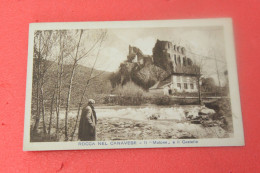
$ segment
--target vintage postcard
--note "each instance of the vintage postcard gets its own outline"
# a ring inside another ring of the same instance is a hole
[[[29,43],[24,136],[23,151],[52,150],[99,149],[130,148],[185,147],[218,146],[244,146],[244,139],[236,62],[233,34],[232,20],[227,18],[216,19],[176,20],[144,21],[101,22],[37,23],[30,24],[29,33]]]

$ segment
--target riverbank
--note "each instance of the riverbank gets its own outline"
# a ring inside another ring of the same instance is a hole
[[[131,140],[154,139],[184,139],[193,138],[225,138],[233,136],[233,130],[222,128],[218,120],[210,121],[207,121],[200,119],[196,119],[196,123],[189,118],[187,118],[187,112],[197,116],[195,118],[199,115],[199,111],[204,107],[197,105],[187,105],[157,106],[153,105],[133,106],[114,106],[100,105],[95,108],[96,110],[98,121],[96,128],[97,134],[97,140]],[[60,113],[60,127],[58,140],[55,138],[56,128],[56,119],[54,115],[51,126],[51,135],[47,138],[40,130],[39,135],[32,136],[32,141],[64,141],[64,109]],[[71,135],[75,127],[77,110],[71,110],[69,114],[68,125],[68,134]],[[77,126],[73,140],[77,140],[78,127]],[[232,118],[227,119],[229,125],[232,125]],[[209,122],[211,125],[204,126]],[[41,125],[38,129],[42,130]],[[48,120],[48,115],[46,120]]]

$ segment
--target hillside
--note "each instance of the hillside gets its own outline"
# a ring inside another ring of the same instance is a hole
[[[124,86],[127,82],[132,81],[139,86],[146,90],[147,90],[157,82],[163,80],[168,76],[174,73],[185,74],[190,74],[194,75],[198,74],[200,70],[198,66],[192,62],[191,58],[187,57],[186,53],[185,48],[174,44],[168,41],[163,41],[157,40],[153,49],[153,55],[145,55],[139,48],[129,45],[129,53],[125,62],[121,63],[118,72],[114,73],[110,79],[113,87],[120,85]]]
[[[113,87],[115,87],[118,85],[122,85],[122,86],[131,81],[132,81],[139,86],[146,90],[148,89],[155,84],[157,80],[162,80],[168,75],[169,75],[166,71],[155,65],[151,64],[144,66],[139,65],[136,63],[127,62],[123,62],[120,66],[118,71],[115,73],[111,75],[110,80]]]
[[[112,88],[109,79],[112,73],[104,71],[94,69],[92,75],[93,79],[89,83],[84,100],[86,101],[87,98],[94,98],[99,103],[99,96],[103,94],[109,94]],[[80,65],[78,65],[75,72],[75,76],[73,80],[72,92],[71,99],[71,107],[75,107],[79,102],[85,86],[90,76],[91,68]],[[43,88],[44,90],[44,97],[46,101],[46,107],[49,104],[55,88],[57,77],[57,63],[52,61],[45,61],[44,63],[48,68],[45,75]],[[64,65],[64,71],[62,77],[61,100],[61,106],[64,106],[67,95],[69,85],[70,75],[71,70],[73,65]],[[36,59],[34,59],[34,64],[33,68],[34,72],[33,81],[33,103],[35,99],[36,87],[36,83],[37,79],[36,74]]]

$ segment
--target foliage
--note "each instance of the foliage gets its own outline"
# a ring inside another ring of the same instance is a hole
[[[114,71],[109,77],[110,82],[113,88],[114,88],[118,85],[120,85],[121,81],[121,76],[119,72],[114,73]]]
[[[142,88],[138,87],[137,85],[132,82],[128,82],[126,85],[122,86],[118,86],[114,89],[113,93],[117,96],[116,97],[110,98],[109,97],[105,98],[105,103],[116,103],[120,105],[141,105],[143,102],[143,92],[144,92]]]
[[[196,99],[190,98],[176,99],[169,96],[163,96],[159,97],[155,97],[152,99],[152,103],[158,105],[194,105],[198,104],[198,100]]]
[[[118,86],[114,89],[113,93],[120,96],[131,96],[129,95],[136,96],[142,96],[144,91],[143,90],[142,88],[138,86],[134,83],[132,82],[128,82],[128,83],[122,86]]]
[[[217,87],[213,78],[202,78],[201,81],[201,88],[202,92],[215,92],[217,91]]]
[[[209,109],[214,109],[220,118],[222,116],[229,117],[227,116],[231,117],[232,116],[231,107],[230,99],[224,98],[220,99],[217,100],[217,101],[209,103],[205,103],[206,107],[211,108]]]
[[[231,104],[230,99],[224,98],[223,98],[213,102],[209,103],[205,103],[205,106],[211,109],[213,109],[217,112],[213,115],[212,119],[217,120],[223,121],[223,125],[225,126],[221,127],[227,130],[232,131],[233,131],[233,126],[232,121],[229,121],[230,123],[227,122],[227,119],[232,119],[232,115]]]
[[[160,105],[170,105],[171,103],[171,98],[168,96],[161,96],[163,97],[159,97],[154,100],[155,102],[155,104]]]
[[[109,84],[108,77],[103,71],[94,70],[96,62],[102,43],[106,36],[106,30],[82,30],[49,30],[43,31],[39,30],[34,33],[34,43],[33,66],[32,105],[32,118],[34,122],[32,133],[36,136],[41,127],[40,123],[41,121],[44,135],[50,135],[50,127],[46,132],[46,121],[45,117],[49,113],[45,112],[50,110],[49,124],[53,123],[54,113],[56,116],[56,138],[58,138],[60,129],[59,124],[63,123],[59,121],[60,107],[65,107],[65,140],[68,140],[68,130],[69,109],[78,105],[80,105],[86,100],[88,96],[92,96],[97,92],[102,94],[110,92],[111,88]],[[89,68],[78,65],[88,57],[92,57],[96,57],[92,68]],[[99,77],[104,73],[103,79]],[[76,127],[77,122],[75,124]]]
[[[109,81],[109,78],[111,74],[110,72],[106,72],[98,70],[94,70],[93,75],[103,74],[93,79],[89,85],[87,92],[87,96],[93,96],[97,94],[109,94],[112,88]],[[71,108],[76,107],[80,100],[80,97],[85,83],[87,82],[88,78],[86,78],[87,74],[89,74],[91,70],[90,68],[83,66],[79,65],[77,68],[77,72],[75,76],[73,84],[72,91]],[[50,107],[52,92],[55,88],[55,82],[57,66],[56,62],[48,61],[47,60],[42,63],[45,63],[52,64],[52,66],[46,73],[46,77],[47,79],[44,85],[44,91],[45,89],[44,97],[46,98],[45,103],[46,101],[46,107]],[[61,93],[61,106],[64,107],[65,105],[66,92],[68,88],[68,75],[67,75],[71,70],[71,65],[64,65],[64,74],[62,77],[62,79],[64,83],[62,86]],[[35,109],[36,99],[35,95],[36,83],[37,78],[33,78],[33,87],[32,108]],[[34,66],[36,66],[35,63],[37,63],[37,59],[34,59]],[[33,74],[35,74],[36,68],[33,68],[34,72]],[[87,97],[85,97],[85,102],[87,99]]]
[[[125,63],[121,63],[119,70],[115,73],[111,74],[110,79],[111,84],[114,88],[119,85],[123,86],[124,85],[131,81],[133,82],[140,87],[145,90],[147,90],[152,86],[154,85],[156,81],[164,79],[168,74],[167,72],[159,67],[152,64],[147,65],[145,66],[141,66],[136,63],[124,62]]]

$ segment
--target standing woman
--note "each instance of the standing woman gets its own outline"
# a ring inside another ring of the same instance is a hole
[[[93,99],[89,99],[88,101],[88,105],[84,107],[83,107],[80,120],[78,132],[78,139],[82,141],[95,141],[96,139],[96,125],[97,123],[96,112],[95,112],[93,104],[95,104],[95,102]]]

